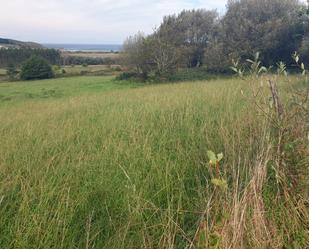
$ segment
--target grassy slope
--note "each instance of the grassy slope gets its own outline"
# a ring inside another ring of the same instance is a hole
[[[66,98],[70,96],[77,96],[81,94],[87,94],[102,92],[110,90],[115,90],[125,88],[129,88],[134,87],[139,85],[135,84],[137,85],[120,82],[116,82],[112,77],[102,77],[94,76],[90,77],[83,76],[85,77],[64,78],[60,78],[48,80],[34,81],[27,82],[5,83],[0,83],[0,105],[5,103],[9,106],[17,102],[24,104],[23,101],[32,100],[36,101],[46,99],[61,99]]]
[[[0,68],[0,76],[2,76],[6,75],[6,69],[4,69]]]
[[[263,145],[262,137],[263,127],[261,118],[254,114],[240,93],[240,88],[246,90],[246,84],[235,80],[223,80],[141,87],[136,89],[120,90],[131,86],[118,83],[109,78],[94,77],[0,84],[0,156],[0,248],[184,248],[190,244],[204,211],[209,209],[210,198],[224,199],[228,203],[231,195],[213,196],[213,188],[209,181],[207,149],[224,153],[223,173],[228,180],[230,188],[237,173],[241,178],[240,190],[248,181],[248,175],[255,162],[259,150]],[[218,201],[207,221],[220,224],[220,219],[227,214],[222,213],[223,207]]]

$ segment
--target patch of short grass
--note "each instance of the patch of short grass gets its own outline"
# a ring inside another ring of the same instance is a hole
[[[82,94],[96,93],[113,90],[130,88],[140,86],[136,84],[124,82],[115,81],[113,77],[99,76],[84,76],[82,77],[61,78],[36,81],[24,81],[1,83],[0,86],[0,105],[7,102],[11,105],[12,103],[25,101],[26,99],[31,100],[57,98],[64,98],[70,96],[74,96]]]

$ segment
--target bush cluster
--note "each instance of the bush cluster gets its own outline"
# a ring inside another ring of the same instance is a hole
[[[20,78],[23,80],[42,79],[46,79],[51,78],[54,76],[52,68],[48,62],[44,59],[41,57],[35,56],[33,56],[23,63],[20,74]]]

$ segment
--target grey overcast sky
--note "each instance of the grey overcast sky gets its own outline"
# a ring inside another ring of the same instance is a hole
[[[164,15],[176,13],[184,9],[200,8],[215,9],[223,13],[227,0],[0,0],[0,37],[16,39],[26,41],[31,41],[57,43],[84,43],[121,44],[126,37],[140,31],[147,33],[151,32],[154,27],[159,25]]]
[[[35,41],[43,43],[89,43],[112,44],[121,44],[126,37],[140,31],[147,33],[151,32],[153,28],[159,25],[164,15],[177,13],[184,9],[200,8],[213,9],[217,9],[220,13],[224,12],[227,0],[0,0],[0,37],[16,39],[26,41]]]

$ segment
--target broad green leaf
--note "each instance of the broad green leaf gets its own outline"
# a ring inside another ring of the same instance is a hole
[[[301,63],[301,69],[304,70],[305,70],[305,68],[304,63]]]
[[[217,161],[220,162],[223,158],[223,153],[221,153],[217,155]]]
[[[216,164],[217,160],[215,153],[209,150],[208,152],[207,150],[207,155],[210,161],[209,163],[212,164]]]

